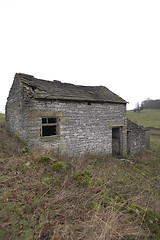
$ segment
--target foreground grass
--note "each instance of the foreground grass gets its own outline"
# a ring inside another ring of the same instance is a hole
[[[160,161],[156,154],[160,145],[160,141],[155,139],[156,142],[154,152],[150,151],[145,157],[139,157],[119,160],[115,158],[102,156],[71,159],[55,158],[51,156],[41,156],[36,150],[33,154],[29,154],[21,143],[16,139],[6,133],[4,128],[0,128],[0,133],[1,195],[0,199],[1,213],[1,223],[0,239],[59,239],[71,239],[103,240],[107,239],[111,240],[124,239],[160,239]]]

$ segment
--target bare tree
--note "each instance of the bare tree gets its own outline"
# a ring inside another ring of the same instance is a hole
[[[134,107],[134,112],[140,112],[141,108],[139,102],[137,102],[135,108]]]

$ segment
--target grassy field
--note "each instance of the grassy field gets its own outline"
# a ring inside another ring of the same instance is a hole
[[[0,207],[1,220],[0,239],[6,240],[10,239],[35,240],[47,239],[54,240],[139,240],[160,239],[160,158],[158,150],[160,146],[159,136],[152,136],[151,150],[144,156],[129,157],[121,159],[117,159],[109,156],[98,156],[82,158],[67,158],[42,155],[35,150],[31,155],[22,143],[5,131],[3,125],[0,129],[0,161],[1,173],[0,177],[1,187]]]
[[[146,127],[151,127],[160,128],[160,110],[150,109],[151,110],[146,109],[148,110],[144,110],[139,113],[138,112],[130,111],[127,112],[127,117],[132,121],[138,124],[139,125]]]
[[[0,113],[0,124],[4,124],[5,120],[5,114]]]

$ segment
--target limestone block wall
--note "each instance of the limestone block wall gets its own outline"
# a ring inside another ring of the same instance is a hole
[[[27,138],[28,130],[27,126],[28,122],[26,121],[27,119],[28,108],[29,108],[31,96],[29,93],[28,89],[25,88],[22,83],[19,82],[15,77],[14,81],[10,90],[6,105],[5,115],[6,115],[6,129],[13,133],[18,137],[26,142],[27,142]]]
[[[20,117],[21,115],[20,111],[21,107],[21,95],[19,82],[14,79],[13,85],[12,86],[7,100],[6,109],[6,115],[5,113],[6,119],[6,126],[8,130],[12,132],[16,135],[19,136],[20,132],[21,125],[21,121]]]
[[[25,117],[26,122],[27,132],[24,137],[28,143],[31,148],[35,147],[36,149],[37,146],[43,150],[53,150],[62,154],[74,155],[95,154],[112,154],[112,126],[122,126],[122,152],[125,153],[127,152],[127,124],[125,112],[125,104],[105,103],[93,103],[89,104],[89,106],[87,102],[75,102],[67,101],[69,102],[57,101],[41,100],[31,99],[27,109],[23,113]],[[42,137],[41,134],[42,121],[42,117],[53,117],[58,116],[60,120],[60,130],[58,136],[52,136]]]
[[[128,137],[128,141],[127,146],[128,144],[128,148],[127,150],[128,154],[133,155],[144,153],[148,148],[149,150],[150,142],[150,138],[149,131],[145,128],[141,126],[139,126],[128,119],[127,122],[127,126],[128,134],[127,132]]]

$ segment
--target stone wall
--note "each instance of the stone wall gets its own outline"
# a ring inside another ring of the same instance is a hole
[[[6,119],[6,125],[7,129],[14,133],[15,135],[19,136],[20,133],[22,129],[20,131],[21,121],[20,117],[21,115],[20,111],[21,105],[21,100],[22,102],[21,95],[20,86],[19,82],[14,79],[14,81],[9,93],[8,100],[7,98],[6,111],[6,115],[5,113]]]
[[[26,142],[27,142],[27,136],[28,132],[27,125],[27,120],[26,122],[27,117],[28,109],[31,97],[30,95],[29,97],[29,93],[28,89],[25,88],[22,83],[17,80],[15,76],[15,78],[11,88],[9,94],[6,105],[6,109],[5,113],[6,117],[6,128],[15,135]]]
[[[122,152],[127,152],[127,134],[126,127],[125,104],[110,104],[106,103],[104,104],[92,103],[89,106],[88,103],[75,102],[45,101],[32,99],[31,104],[29,108],[26,116],[28,132],[27,137],[30,146],[38,146],[43,149],[53,149],[57,152],[64,154],[73,155],[96,154],[112,154],[112,126],[122,126],[123,137]],[[53,117],[57,115],[60,119],[60,129],[59,136],[50,136],[44,137],[40,136],[41,128],[41,117]]]
[[[128,145],[127,149],[127,153],[131,155],[141,154],[145,152],[150,146],[150,138],[149,131],[145,128],[141,126],[139,126],[128,119],[127,122],[127,134],[128,140],[127,145]]]

